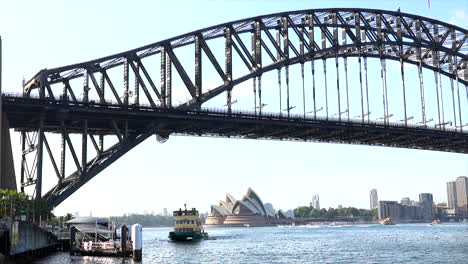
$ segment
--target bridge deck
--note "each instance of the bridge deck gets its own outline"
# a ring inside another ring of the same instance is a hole
[[[8,114],[11,127],[21,131],[36,131],[41,114],[44,118],[44,132],[60,133],[64,127],[68,133],[83,133],[81,120],[88,120],[88,133],[96,135],[116,135],[115,126],[110,120],[115,120],[119,127],[128,126],[128,134],[146,130],[149,124],[165,124],[165,129],[159,134],[166,135],[172,134],[260,139],[288,140],[326,142],[382,146],[462,153],[468,153],[468,134],[457,131],[393,124],[386,125],[379,122],[362,123],[361,120],[341,121],[334,119],[316,119],[299,116],[286,117],[275,114],[265,114],[261,116],[250,113],[235,112],[229,113],[224,111],[153,108],[146,106],[127,106],[107,104],[66,102],[44,99],[4,96],[3,102],[5,110]]]

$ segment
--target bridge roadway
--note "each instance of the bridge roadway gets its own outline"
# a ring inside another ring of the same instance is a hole
[[[117,135],[116,128],[110,120],[115,120],[120,126],[126,129],[119,133],[139,133],[147,130],[149,126],[159,125],[165,127],[157,133],[163,137],[171,134],[204,136],[303,141],[344,143],[351,144],[382,146],[461,153],[468,153],[468,133],[464,132],[411,125],[394,124],[390,123],[386,125],[382,122],[362,122],[361,120],[341,121],[332,118],[326,119],[295,115],[289,117],[282,115],[264,113],[260,115],[252,113],[203,109],[199,110],[191,110],[168,108],[155,108],[148,106],[142,106],[75,102],[65,102],[57,100],[30,98],[16,96],[4,95],[3,100],[3,106],[8,116],[10,123],[10,127],[18,131],[36,131],[41,115],[44,121],[44,132],[60,133],[64,127],[68,133],[83,133],[81,121],[88,120],[88,133],[94,135]]]

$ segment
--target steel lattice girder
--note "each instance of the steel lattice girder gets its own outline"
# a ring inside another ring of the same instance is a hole
[[[302,129],[291,129],[289,120],[278,120],[282,124],[265,125],[265,120],[246,115],[225,117],[224,113],[219,113],[221,120],[213,120],[212,112],[206,122],[193,123],[198,118],[206,121],[205,112],[196,112],[192,119],[177,119],[189,109],[199,109],[203,103],[226,91],[228,111],[231,115],[231,90],[238,84],[250,79],[257,80],[261,91],[259,78],[266,72],[314,60],[343,57],[369,57],[394,60],[415,65],[445,75],[461,84],[468,85],[468,30],[439,21],[415,15],[391,11],[346,8],[304,10],[280,13],[255,17],[231,22],[196,31],[125,52],[82,63],[41,71],[24,86],[24,97],[28,97],[37,90],[40,103],[13,98],[15,106],[24,105],[38,111],[34,113],[13,107],[19,114],[13,123],[23,132],[36,131],[38,138],[37,156],[42,160],[42,150],[45,146],[60,182],[45,196],[57,205],[118,158],[152,134],[166,135],[173,133],[279,139],[327,141],[438,150],[466,153],[466,135],[462,133],[407,126],[400,128],[401,124],[396,124],[374,131],[380,125],[352,124],[326,120],[320,123],[322,127],[311,127],[296,119]],[[172,105],[172,67],[176,70],[191,98],[174,109]],[[208,89],[202,85],[201,55],[203,51],[208,58],[207,63],[212,65],[221,78],[219,85]],[[177,48],[193,45],[195,52],[195,79],[192,83],[183,64],[184,59],[176,55]],[[60,169],[55,160],[44,132],[55,132],[62,134]],[[224,38],[225,66],[223,70],[207,41]],[[160,76],[151,75],[142,59],[160,56],[161,66]],[[245,65],[247,72],[236,79],[232,75],[232,54],[237,54]],[[147,116],[169,107],[164,114],[176,118],[178,125],[167,119],[152,124]],[[65,148],[70,149],[77,171],[65,177]],[[116,80],[108,72],[120,65],[123,69],[123,94],[119,94]],[[80,160],[69,137],[71,133],[82,134],[82,155]],[[104,148],[104,135],[116,135],[119,142],[109,148]],[[36,163],[38,185],[36,192],[41,195],[42,162]],[[92,144],[97,153],[95,157],[89,159],[86,154],[88,144]],[[252,50],[248,49],[241,35],[251,34]],[[89,101],[89,90],[96,90],[99,102]],[[83,78],[83,86],[78,88],[70,84],[77,78]],[[322,34],[322,42],[318,44],[314,37],[314,30]],[[51,112],[57,100],[67,106]],[[141,106],[140,89],[150,106]],[[272,62],[268,64],[262,60],[262,51],[266,52]],[[28,183],[34,183],[33,172],[27,174]],[[130,75],[134,76],[134,91],[130,90]],[[238,123],[227,122],[236,117],[241,118]],[[341,43],[338,36],[338,28],[343,32]],[[133,92],[134,101],[129,103],[129,94]],[[271,33],[272,29],[277,31],[276,40]],[[144,120],[137,125],[131,119]],[[261,114],[262,104],[260,95],[259,109]],[[84,97],[80,99],[75,95],[81,93]],[[158,124],[169,126],[163,130]],[[101,112],[109,115],[99,118]],[[213,129],[215,123],[222,127]],[[343,129],[343,124],[353,126]],[[298,39],[298,43],[294,42],[292,36]],[[395,131],[405,131],[401,135]],[[99,144],[94,137],[99,136]]]

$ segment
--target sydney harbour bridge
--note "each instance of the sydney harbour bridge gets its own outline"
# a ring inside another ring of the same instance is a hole
[[[2,95],[2,105],[9,127],[21,134],[21,158],[21,190],[31,189],[36,197],[45,197],[56,207],[82,186],[133,148],[154,134],[159,142],[165,142],[171,134],[259,139],[344,143],[462,153],[468,153],[468,30],[441,21],[406,13],[380,10],[338,8],[305,10],[265,15],[221,24],[106,57],[63,67],[42,70],[24,84],[22,93]],[[46,192],[42,190],[43,177],[57,177],[56,185]],[[51,170],[44,170],[46,161]]]

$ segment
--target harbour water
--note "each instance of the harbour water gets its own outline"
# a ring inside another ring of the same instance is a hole
[[[468,223],[445,224],[432,226],[428,224],[406,224],[390,226],[375,225],[317,226],[238,228],[213,228],[207,229],[211,238],[200,242],[182,243],[170,242],[167,238],[170,228],[143,228],[143,263],[276,263],[467,263],[468,255]],[[65,252],[61,252],[35,262],[44,264],[73,263],[117,263],[122,264],[133,263],[132,259],[92,257],[70,256]]]

